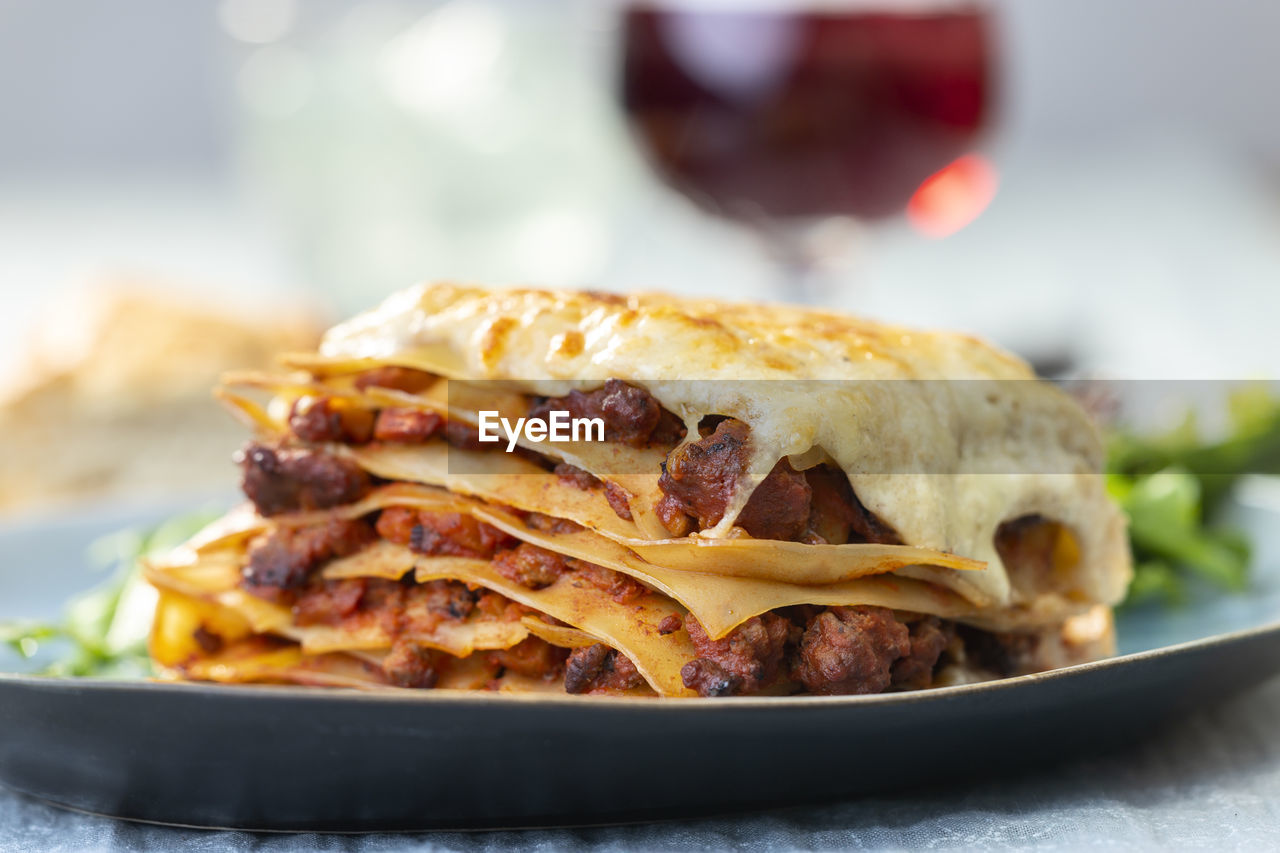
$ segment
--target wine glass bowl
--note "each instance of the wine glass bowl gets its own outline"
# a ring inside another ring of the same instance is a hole
[[[990,116],[992,39],[989,10],[982,3],[890,0],[779,5],[639,1],[626,7],[623,20],[621,106],[654,170],[665,182],[707,211],[753,225],[781,256],[803,257],[792,224],[839,216],[871,221],[901,214],[918,188],[932,175],[975,148]]]

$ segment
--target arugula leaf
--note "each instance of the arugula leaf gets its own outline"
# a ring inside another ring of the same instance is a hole
[[[1135,552],[1171,565],[1181,565],[1225,589],[1240,590],[1245,586],[1250,555],[1249,543],[1236,531],[1204,527],[1201,517],[1201,484],[1195,476],[1178,468],[1168,468],[1154,474],[1136,479],[1123,493],[1122,504],[1130,519],[1130,536]]]
[[[217,517],[217,510],[206,509],[176,517],[149,530],[124,530],[92,543],[89,552],[92,563],[115,569],[108,580],[71,600],[60,621],[47,623],[33,622],[0,623],[0,642],[27,659],[52,650],[53,660],[39,672],[45,675],[109,677],[147,677],[152,671],[146,647],[155,593],[141,577],[140,559],[174,548]]]
[[[1239,478],[1247,473],[1280,473],[1280,399],[1263,384],[1232,393],[1228,400],[1231,433],[1221,441],[1207,442],[1201,439],[1195,415],[1190,412],[1176,428],[1162,435],[1143,437],[1119,431],[1110,436],[1108,489],[1129,517],[1135,572],[1126,604],[1157,599],[1171,605],[1186,602],[1185,580],[1194,575],[1228,591],[1242,591],[1248,584],[1251,546],[1244,534],[1219,524],[1215,516]]]
[[[1157,600],[1166,605],[1173,606],[1184,604],[1186,600],[1184,585],[1178,576],[1177,570],[1167,562],[1159,560],[1149,560],[1136,564],[1126,600],[1126,604],[1137,604],[1153,600]]]

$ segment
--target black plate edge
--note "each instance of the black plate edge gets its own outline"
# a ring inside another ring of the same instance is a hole
[[[704,702],[510,694],[502,696],[461,691],[435,694],[434,708],[457,715],[473,710],[495,716],[517,707],[537,709],[539,720],[565,709],[595,712],[608,707],[611,714],[627,713],[652,720],[649,725],[662,727],[662,719],[674,721],[655,708],[686,709],[705,725],[722,726],[719,717],[710,722],[700,708],[726,708],[727,720],[749,721],[762,714],[778,720],[802,708],[819,715],[852,713],[858,705],[875,715],[897,714],[896,705],[911,701],[920,712],[945,715],[952,704],[975,699],[988,708],[1003,708],[1016,714],[1024,700],[1043,704],[1045,693],[1032,687],[1048,687],[1050,697],[1077,691],[1076,685],[1128,679],[1124,672],[1132,666],[1155,661],[1151,672],[1163,672],[1199,658],[1201,668],[1218,653],[1239,648],[1275,648],[1280,622],[1031,676],[930,691],[862,697],[765,697],[713,700]],[[437,817],[344,817],[335,820],[269,821],[226,814],[207,820],[166,819],[164,810],[134,809],[131,813],[75,801],[65,802],[47,788],[38,794],[11,782],[6,787],[55,806],[132,821],[205,829],[238,827],[246,831],[342,833],[495,830],[618,825],[742,813],[754,809],[743,801],[728,807],[699,805],[685,815],[667,806],[660,810],[626,811],[595,809],[594,816],[545,812],[517,817],[474,816],[455,822]],[[373,710],[400,713],[426,700],[413,691],[375,693],[295,687],[263,687],[258,690],[224,690],[223,685],[150,683],[133,681],[98,682],[23,676],[0,679],[0,699],[6,686],[21,692],[29,687],[47,696],[70,695],[86,687],[81,699],[92,700],[93,694],[140,697],[152,689],[193,702],[214,698],[230,712],[227,702],[257,704],[256,699],[277,699],[314,706],[317,714],[360,714]],[[1105,732],[1087,728],[1070,735],[1091,754],[1112,749]],[[1235,686],[1220,694],[1210,689],[1207,695],[1219,699],[1274,675],[1269,668],[1246,681],[1224,674]],[[760,803],[760,809],[821,802],[815,797]],[[1179,712],[1171,705],[1157,709],[1159,720],[1173,719]],[[1001,692],[1019,685],[1033,692],[1008,695]],[[1152,735],[1156,730],[1146,718],[1140,736]],[[981,774],[1004,772],[995,762]],[[775,715],[774,708],[792,709]],[[1189,695],[1178,707],[1191,704]],[[358,704],[379,699],[373,706]],[[168,814],[190,814],[179,809]],[[1053,726],[1052,719],[1039,726]]]

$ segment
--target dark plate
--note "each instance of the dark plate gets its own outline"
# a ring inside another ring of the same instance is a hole
[[[1251,686],[1280,669],[1275,514],[1246,506],[1242,520],[1261,540],[1262,569],[1254,595],[1216,598],[1170,617],[1158,610],[1129,614],[1121,626],[1122,646],[1161,645],[1099,663],[980,685],[884,696],[665,701],[444,694],[381,695],[308,689],[79,681],[0,675],[0,783],[66,806],[128,818],[189,825],[284,830],[397,830],[608,823],[684,816],[834,799],[921,785],[965,785],[982,776],[1122,747],[1185,711]],[[1,530],[0,619],[22,599],[54,599],[31,568],[118,523],[120,512],[54,528],[33,523]],[[1211,636],[1226,620],[1244,629]]]

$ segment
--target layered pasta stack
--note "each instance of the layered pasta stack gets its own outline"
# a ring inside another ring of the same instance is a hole
[[[1110,609],[1127,587],[1129,560],[1122,517],[1102,490],[1098,434],[1077,405],[1013,358],[965,336],[910,331],[823,311],[638,295],[491,289],[443,284],[416,287],[329,331],[317,353],[285,355],[280,372],[229,374],[217,393],[255,432],[238,456],[247,502],[146,571],[160,593],[151,651],[165,677],[196,680],[673,697],[877,693],[1015,675],[1093,659],[1112,651]],[[560,422],[584,427],[554,440]]]

